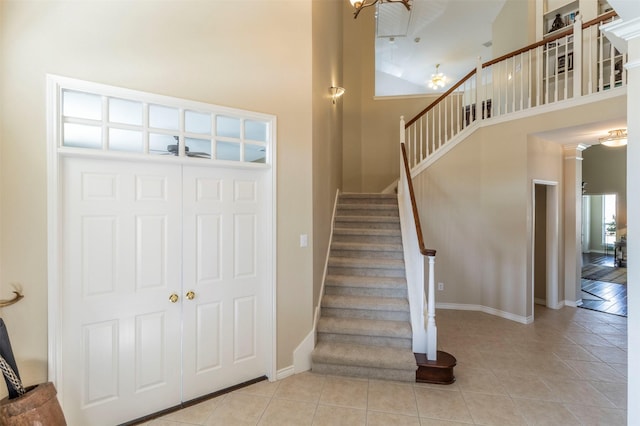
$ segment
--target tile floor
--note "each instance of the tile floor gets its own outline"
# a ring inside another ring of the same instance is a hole
[[[455,368],[456,383],[446,386],[404,383],[320,375],[309,372],[298,374],[277,382],[261,382],[146,423],[147,426],[228,425],[438,425],[472,424],[493,425],[625,425],[627,401],[627,318],[583,309],[565,307],[559,311],[536,306],[534,324],[524,325],[479,312],[437,310],[439,347],[457,357],[458,364]]]

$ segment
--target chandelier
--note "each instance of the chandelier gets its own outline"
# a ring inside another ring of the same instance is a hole
[[[439,73],[439,64],[436,65],[436,70],[435,74],[432,74],[429,83],[429,87],[434,90],[442,89],[445,86],[446,82],[446,78],[443,73]]]
[[[406,8],[409,11],[411,7],[410,0],[369,0],[369,2],[366,0],[349,0],[351,4],[355,9],[354,15],[354,19],[356,19],[361,10],[367,7],[372,6],[379,2],[382,3],[402,3]]]
[[[599,139],[599,142],[603,145],[610,147],[616,147],[623,146],[627,144],[627,129],[617,129],[615,130],[610,130],[608,136]]]

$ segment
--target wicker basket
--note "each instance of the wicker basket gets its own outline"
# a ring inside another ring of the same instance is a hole
[[[64,415],[57,399],[55,386],[51,382],[47,382],[28,388],[26,393],[20,397],[11,399],[5,398],[0,401],[0,425],[21,426],[32,426],[36,425],[49,426],[66,426]]]

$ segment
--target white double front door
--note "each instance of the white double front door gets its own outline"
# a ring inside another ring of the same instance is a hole
[[[271,203],[267,169],[231,168],[152,162],[119,161],[73,157],[61,158],[60,235],[59,338],[57,344],[59,363],[59,386],[65,415],[70,425],[111,425],[131,420],[244,381],[268,374],[271,355],[269,323],[272,313],[269,294],[271,285]]]

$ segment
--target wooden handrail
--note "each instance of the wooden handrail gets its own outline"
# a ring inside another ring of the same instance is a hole
[[[407,180],[412,208],[419,247],[421,254],[425,256],[436,256],[436,249],[429,249],[425,248],[422,232],[414,191],[407,156],[405,145],[404,143],[401,143],[401,147],[404,165],[405,172]]]
[[[415,122],[421,117],[433,108],[439,103],[456,89],[473,76],[476,72],[475,68],[449,89],[423,110],[419,113],[412,119],[405,124],[405,129],[407,128]]]
[[[482,68],[485,68],[541,46],[559,39],[568,35],[573,34],[573,28],[570,27],[557,33],[552,36],[539,41],[499,57],[486,62],[482,64]],[[433,102],[405,124],[405,129],[409,127],[441,102],[445,98],[469,79],[477,72],[475,68]],[[612,10],[594,19],[582,24],[582,30],[617,16],[616,12]]]

